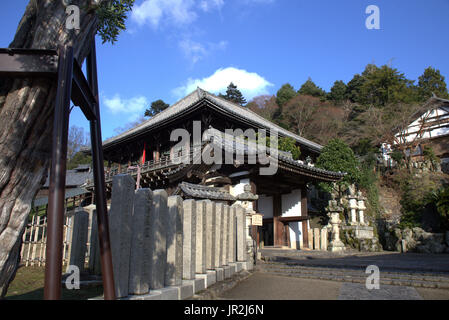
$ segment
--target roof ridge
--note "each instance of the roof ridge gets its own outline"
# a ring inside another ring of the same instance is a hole
[[[207,92],[209,96],[211,96],[223,102],[228,103],[243,109],[248,112],[254,115],[258,118],[263,121],[266,121],[270,123],[279,130],[277,131],[280,132],[285,131],[301,139],[312,144],[319,148],[322,148],[322,145],[307,139],[292,132],[288,130],[265,118],[253,111],[248,108],[246,108],[235,103],[218,96],[211,94]]]

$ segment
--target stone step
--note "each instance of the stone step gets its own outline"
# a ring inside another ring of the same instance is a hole
[[[326,270],[330,269],[361,270],[366,271],[367,264],[359,262],[360,263],[345,263],[341,261],[337,262],[321,263],[318,258],[316,263],[311,259],[283,257],[274,256],[272,257],[261,257],[265,260],[260,261],[261,264],[267,264],[286,265],[292,267],[314,268]],[[449,277],[449,271],[445,271],[439,266],[433,267],[432,265],[428,265],[423,269],[419,269],[413,266],[409,266],[402,265],[400,266],[383,266],[381,269],[382,272],[390,272],[397,273],[416,274],[423,275]],[[377,263],[371,263],[375,265]]]
[[[308,279],[315,279],[336,281],[345,282],[365,283],[368,275],[364,272],[350,269],[342,269],[303,267],[297,267],[269,264],[258,264],[258,270],[262,272],[274,275],[278,275]],[[432,275],[399,273],[391,272],[381,272],[380,282],[381,284],[419,287],[432,288],[449,289],[449,276]]]
[[[293,265],[280,264],[272,263],[267,263],[263,264],[259,264],[260,267],[262,265],[264,269],[273,269],[281,271],[290,270],[295,270],[306,273],[317,272],[327,273],[332,274],[342,274],[340,273],[349,274],[365,274],[365,268],[354,268],[326,267],[320,267]],[[381,271],[383,275],[387,275],[390,277],[412,277],[418,279],[422,279],[430,281],[445,281],[449,282],[449,274],[433,273],[413,272],[395,271],[397,272],[387,271]]]

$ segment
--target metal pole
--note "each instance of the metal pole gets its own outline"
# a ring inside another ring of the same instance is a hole
[[[98,88],[97,70],[96,55],[95,38],[92,38],[92,49],[87,59],[87,77],[92,91],[97,101],[94,112],[96,116],[96,120],[90,120],[91,142],[96,202],[96,207],[98,226],[102,274],[103,279],[104,297],[105,300],[116,300],[113,271],[111,247],[110,243],[108,217],[107,212],[106,194],[104,169],[102,143]]]
[[[73,63],[73,47],[59,47],[59,54],[58,75],[56,101],[54,111],[54,118],[53,141],[52,156],[49,191],[47,238],[46,251],[45,283],[44,290],[44,299],[49,300],[55,300],[60,299],[61,295],[62,267],[62,254],[64,209],[66,169],[67,147],[69,119],[69,108],[71,96]]]

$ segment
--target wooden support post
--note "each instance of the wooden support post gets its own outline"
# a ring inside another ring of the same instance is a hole
[[[89,84],[93,94],[97,102],[94,111],[97,119],[90,121],[91,136],[92,154],[95,190],[96,198],[96,206],[98,229],[100,249],[102,275],[103,279],[104,295],[105,300],[112,300],[116,299],[113,272],[111,248],[109,233],[109,226],[108,219],[104,169],[100,114],[98,84],[96,55],[95,40],[93,37],[92,42],[92,49],[87,60],[87,75]]]
[[[301,190],[301,216],[307,217],[308,216],[307,197],[307,189],[305,185]],[[303,220],[302,224],[303,236],[303,244],[304,248],[311,248],[310,245],[310,240],[308,236],[308,220],[306,219],[307,220]]]
[[[60,47],[59,52],[58,75],[58,86],[55,105],[52,158],[50,174],[49,199],[48,222],[48,234],[46,252],[46,266],[45,275],[44,298],[47,300],[55,300],[60,299],[61,295],[62,267],[62,251],[64,208],[67,149],[69,118],[69,109],[70,105],[73,71],[73,63],[74,59],[72,47]]]
[[[282,212],[282,195],[280,194],[274,194],[273,197],[273,224],[274,242],[274,246],[282,246],[284,242],[283,238],[285,237],[283,235],[284,231],[283,224],[279,219],[281,218]]]

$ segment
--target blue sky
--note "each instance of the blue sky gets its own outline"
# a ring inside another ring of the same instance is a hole
[[[348,0],[342,1],[306,0],[136,0],[136,5],[127,22],[128,30],[121,34],[115,45],[97,43],[103,138],[116,136],[116,129],[136,120],[154,100],[162,99],[171,105],[198,85],[214,93],[223,92],[231,80],[237,84],[248,100],[252,97],[261,94],[274,94],[285,83],[289,82],[297,89],[310,77],[318,85],[326,90],[330,89],[335,80],[349,81],[355,73],[361,73],[367,63],[388,64],[402,72],[410,79],[416,80],[428,66],[437,67],[445,77],[449,77],[449,18],[449,0],[414,1],[408,0]],[[11,41],[28,1],[24,0],[2,1],[0,13],[0,47],[7,47]],[[369,5],[377,5],[380,10],[380,30],[368,30],[364,23],[369,15],[364,12]],[[88,123],[84,120],[80,111],[76,107],[71,116],[71,125],[81,126],[88,132]]]

